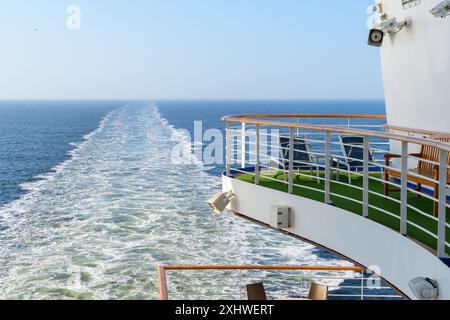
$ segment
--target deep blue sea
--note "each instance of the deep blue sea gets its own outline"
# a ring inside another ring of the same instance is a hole
[[[74,148],[76,143],[81,141],[83,137],[97,128],[101,119],[110,111],[123,105],[125,102],[74,102],[60,101],[56,102],[48,101],[31,102],[11,101],[2,101],[0,105],[0,206],[20,196],[23,192],[20,187],[21,183],[29,182],[34,180],[68,158],[68,152]]]
[[[194,121],[201,121],[203,132],[211,128],[222,129],[224,137],[225,122],[221,120],[224,116],[249,114],[318,114],[385,114],[385,106],[384,101],[377,100],[365,101],[307,101],[309,100],[297,101],[281,100],[269,101],[263,101],[157,101],[155,102],[159,109],[162,116],[171,124],[176,128],[188,129],[193,140],[194,134]],[[311,124],[322,124],[347,125],[347,119],[310,118],[306,120]],[[365,124],[376,125],[385,124],[385,120],[375,119],[353,119],[351,124]],[[215,175],[220,175],[224,170],[224,166],[215,164],[207,167],[210,174]],[[208,142],[204,141],[203,146],[204,148]],[[283,119],[274,119],[278,121],[283,121]]]
[[[38,101],[1,101],[0,109],[0,298],[33,299],[156,299],[158,295],[155,267],[160,264],[258,264],[270,261],[274,264],[349,265],[342,258],[313,246],[227,214],[220,216],[212,215],[205,202],[212,193],[220,189],[220,173],[224,167],[206,168],[197,163],[185,164],[171,164],[174,129],[186,129],[193,134],[193,121],[203,121],[203,129],[216,128],[223,130],[222,116],[249,113],[371,113],[384,114],[384,103],[380,101]]]
[[[70,157],[68,152],[75,148],[76,144],[82,142],[84,136],[96,129],[102,119],[112,110],[125,106],[133,106],[146,105],[149,101],[8,101],[2,101],[0,105],[0,206],[20,197],[24,191],[20,188],[21,184],[39,179],[40,175],[44,174],[50,171],[57,165]],[[267,113],[337,113],[370,114],[385,114],[384,101],[155,101],[160,113],[169,123],[175,127],[189,130],[194,136],[194,121],[202,121],[203,131],[213,128],[218,128],[223,130],[225,125],[221,118],[228,115]],[[219,175],[224,167],[219,165],[209,170],[211,174]],[[379,124],[376,120],[372,123]]]

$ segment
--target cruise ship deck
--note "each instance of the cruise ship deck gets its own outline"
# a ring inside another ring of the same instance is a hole
[[[348,259],[352,267],[327,266],[161,266],[158,272],[162,299],[177,297],[191,297],[202,292],[214,297],[235,299],[239,297],[245,298],[246,284],[263,281],[270,299],[307,299],[307,288],[313,283],[326,286],[328,291],[327,299],[401,299],[414,297],[408,284],[412,278],[423,275],[445,284],[449,278],[448,255],[450,251],[450,220],[448,214],[450,207],[448,199],[450,133],[435,132],[388,126],[384,115],[302,114],[270,115],[266,114],[224,117],[227,126],[226,167],[223,177],[223,190],[229,210],[242,217],[270,227],[333,251]],[[374,276],[379,282],[374,288],[369,284]],[[440,294],[445,298],[449,293],[445,285]],[[229,284],[226,279],[238,279]],[[279,216],[287,214],[284,221]],[[330,277],[337,281],[330,283]]]
[[[228,209],[243,217],[271,227],[334,251],[366,268],[373,265],[380,269],[379,274],[408,297],[414,297],[408,284],[412,278],[422,275],[447,283],[449,278],[450,228],[449,210],[450,152],[450,133],[427,131],[388,125],[384,115],[302,114],[265,114],[232,116],[223,118],[227,125],[227,164],[223,179],[223,189],[231,198]],[[442,298],[450,294],[444,288],[441,292]]]
[[[427,197],[420,197],[413,192],[408,192],[408,219],[411,223],[407,228],[408,235],[411,239],[416,240],[431,252],[436,254],[436,240],[438,228],[438,224],[433,215],[433,201]],[[400,193],[393,193],[388,196],[384,196],[383,192],[384,188],[384,184],[379,181],[382,177],[382,173],[369,173],[374,179],[369,181],[369,188],[372,192],[369,198],[369,209],[368,218],[400,233],[400,205],[401,197]],[[331,189],[331,193],[336,194],[331,196],[331,200],[335,206],[358,215],[362,215],[362,204],[363,196],[360,190],[363,186],[363,177],[352,172],[352,179],[350,183],[347,180],[347,174],[339,173],[342,184],[332,184]],[[294,181],[293,194],[320,202],[324,201],[324,192],[325,186],[323,172],[318,173],[321,180],[318,184],[315,176],[309,176],[309,171],[304,171],[299,173],[294,173]],[[260,178],[259,185],[268,188],[285,192],[288,192],[288,187],[284,181],[282,172],[277,172],[273,173],[262,173]],[[255,176],[251,174],[236,173],[236,178],[242,181],[251,183],[255,183]],[[450,233],[446,232],[446,243],[450,242]],[[447,207],[447,216],[446,223],[449,224],[450,220],[448,213],[449,209]],[[450,254],[450,249],[447,245],[446,250],[446,254]],[[391,214],[383,214],[382,210]],[[421,210],[420,214],[417,210]]]
[[[443,259],[450,251],[449,221],[448,184],[440,181],[449,180],[449,158],[448,153],[450,133],[421,131],[409,128],[390,127],[384,123],[384,115],[250,115],[224,118],[228,125],[227,147],[228,157],[227,175],[249,183],[329,204],[377,222],[417,241]],[[321,125],[322,119],[334,119],[335,125]],[[440,223],[446,227],[439,231]]]

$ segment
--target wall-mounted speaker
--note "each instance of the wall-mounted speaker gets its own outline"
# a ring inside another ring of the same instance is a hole
[[[383,42],[384,35],[383,31],[376,29],[371,29],[369,33],[368,45],[377,47],[381,47]]]

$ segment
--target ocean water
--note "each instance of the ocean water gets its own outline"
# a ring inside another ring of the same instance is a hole
[[[271,230],[261,227],[228,214],[218,216],[211,213],[205,202],[213,192],[220,190],[220,168],[204,168],[201,163],[183,164],[171,164],[172,137],[176,128],[191,129],[193,120],[203,120],[204,128],[224,126],[219,120],[222,115],[236,113],[273,112],[311,112],[339,111],[344,106],[352,105],[368,113],[382,112],[383,104],[379,102],[322,103],[322,108],[302,109],[312,105],[301,102],[224,102],[115,101],[107,102],[1,102],[0,107],[0,179],[1,183],[0,226],[0,299],[158,299],[156,267],[162,264],[190,265],[205,264],[350,265],[347,261],[326,251]]]
[[[95,130],[104,115],[115,108],[122,106],[124,102],[76,102],[62,101],[58,102],[44,101],[39,102],[19,101],[0,101],[0,206],[23,195],[20,184],[34,180],[68,158],[67,152],[74,148],[74,143],[81,141],[83,136]]]
[[[325,101],[309,100],[297,101],[293,100],[279,101],[229,101],[156,101],[155,103],[164,118],[168,119],[171,124],[176,128],[187,129],[194,138],[194,121],[202,121],[203,132],[211,128],[217,129],[221,129],[225,138],[225,124],[221,119],[226,116],[248,114],[275,114],[279,113],[294,114],[341,114],[386,114],[384,101],[378,100],[361,101],[357,100],[341,101]],[[347,125],[347,119],[310,118],[306,120],[308,123],[315,124]],[[379,119],[352,119],[352,124],[365,124],[376,125],[385,124],[385,120]],[[224,170],[224,165],[216,165],[205,168],[213,175],[220,175]],[[193,144],[193,149],[200,147]],[[209,143],[204,141],[203,147]],[[284,121],[281,119],[275,119],[278,121]]]

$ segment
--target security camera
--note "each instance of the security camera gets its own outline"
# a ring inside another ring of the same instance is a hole
[[[444,0],[431,10],[430,9],[430,13],[434,16],[438,18],[446,18],[450,13],[450,0]]]
[[[438,285],[436,281],[428,278],[421,277],[417,277],[409,282],[409,286],[417,298],[421,300],[432,300],[437,298],[438,296]]]
[[[212,197],[208,200],[208,204],[214,212],[219,214],[223,212],[231,201],[231,199],[235,196],[233,192],[231,191],[227,191],[229,192],[222,192],[218,193]]]
[[[369,34],[368,45],[377,47],[381,47],[383,42],[384,34],[381,30],[375,29],[371,29]]]

